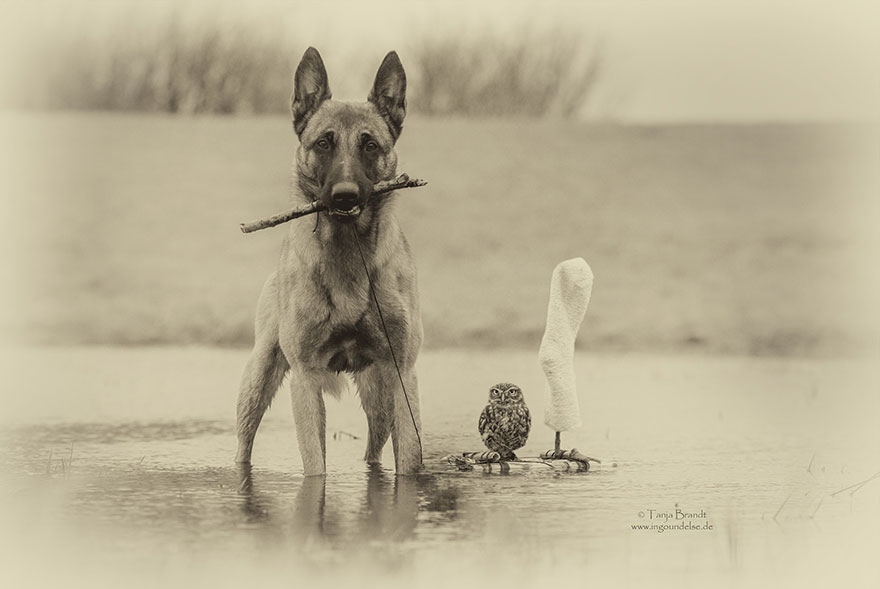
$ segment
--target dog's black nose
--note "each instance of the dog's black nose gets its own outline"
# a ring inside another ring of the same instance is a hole
[[[358,203],[359,192],[358,185],[353,182],[340,182],[332,186],[331,197],[334,208],[341,211],[348,211],[354,208]]]

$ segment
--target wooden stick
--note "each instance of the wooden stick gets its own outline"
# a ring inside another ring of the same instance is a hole
[[[259,220],[240,224],[241,232],[249,233],[278,225],[303,216],[327,210],[326,206],[316,201],[308,205],[296,208]],[[407,174],[402,174],[391,180],[381,181],[373,185],[372,195],[374,196],[390,192],[398,189],[425,186],[427,182],[420,179],[410,179]]]
[[[554,449],[543,452],[539,456],[540,458],[549,460],[558,459],[570,460],[584,462],[595,462],[601,464],[601,460],[580,453],[577,449],[565,450],[558,450]]]
[[[489,451],[487,452],[466,452],[461,455],[466,458],[478,463],[489,462],[501,462],[501,455],[497,452]]]

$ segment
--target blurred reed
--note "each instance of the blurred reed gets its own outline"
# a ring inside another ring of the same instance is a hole
[[[602,61],[600,45],[591,42],[581,34],[562,30],[529,31],[523,28],[517,35],[502,35],[495,33],[478,37],[436,37],[420,44],[412,57],[413,67],[420,80],[410,104],[416,111],[431,115],[442,114],[456,114],[472,116],[513,116],[569,118],[577,116],[586,103],[598,79]]]
[[[270,114],[287,112],[293,68],[306,44],[321,45],[318,39],[308,39],[300,46],[279,28],[266,29],[242,22],[205,19],[193,24],[171,15],[145,27],[133,22],[120,22],[101,30],[99,35],[68,34],[35,40],[33,49],[23,56],[29,78],[1,99],[8,106],[33,109],[144,111],[190,114]],[[432,115],[574,117],[581,111],[598,77],[601,51],[584,34],[559,30],[534,31],[524,27],[516,34],[481,31],[479,36],[425,35],[416,30],[401,52],[410,80],[410,111]],[[362,56],[352,54],[349,60],[359,76]]]

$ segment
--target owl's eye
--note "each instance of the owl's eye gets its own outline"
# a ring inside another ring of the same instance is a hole
[[[501,395],[501,391],[498,389],[491,389],[490,392],[490,396],[493,398],[497,398]]]

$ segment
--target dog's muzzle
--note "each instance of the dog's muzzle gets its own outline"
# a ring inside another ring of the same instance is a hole
[[[329,212],[333,217],[342,222],[349,222],[354,220],[359,216],[362,211],[360,202],[358,185],[353,182],[340,182],[332,186],[331,192]]]

